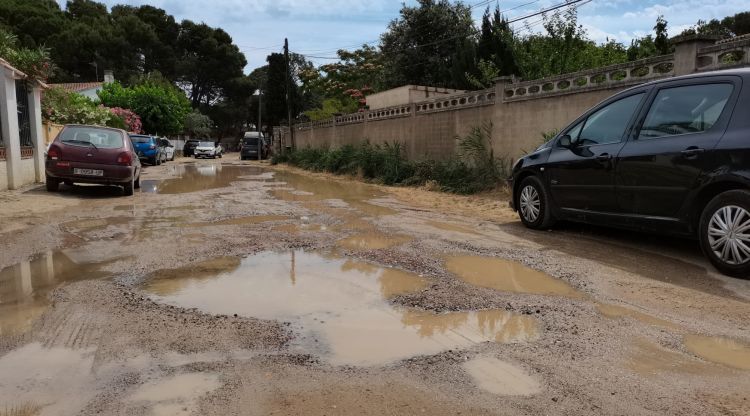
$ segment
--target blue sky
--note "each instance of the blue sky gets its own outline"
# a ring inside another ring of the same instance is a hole
[[[188,19],[221,27],[229,33],[248,58],[247,72],[263,64],[267,54],[281,50],[284,37],[289,37],[290,50],[308,55],[329,57],[335,55],[335,49],[342,47],[353,48],[366,42],[376,41],[391,20],[398,17],[403,0],[147,0],[102,0],[109,6],[116,4],[150,4],[164,9],[179,20]],[[670,34],[674,36],[700,19],[708,20],[750,10],[748,0],[593,0],[579,8],[579,21],[589,33],[589,37],[599,42],[614,39],[627,44],[634,38],[650,33],[657,16],[662,13],[668,21]],[[511,20],[559,3],[565,0],[505,0],[500,2],[501,10],[510,10],[505,15]],[[539,18],[530,18],[527,22],[532,24],[531,31],[540,29]],[[515,29],[527,34],[529,29],[521,22],[514,25]],[[475,7],[474,18],[480,20],[485,7]],[[480,0],[465,0],[466,5],[487,4]],[[311,58],[317,65],[330,61]],[[416,0],[405,0],[406,5],[415,5]],[[66,0],[57,0],[64,6]]]

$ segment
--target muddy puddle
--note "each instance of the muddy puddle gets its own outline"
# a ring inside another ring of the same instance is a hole
[[[654,376],[676,374],[674,373],[697,376],[704,375],[717,375],[722,373],[721,369],[714,365],[700,361],[677,351],[670,350],[656,344],[644,338],[637,338],[633,343],[627,363],[627,367],[641,375],[648,376]]]
[[[447,231],[460,233],[474,235],[480,235],[477,231],[466,226],[461,225],[457,224],[437,221],[425,221],[426,225],[443,231]]]
[[[500,291],[581,298],[583,294],[577,291],[566,283],[541,272],[527,267],[517,262],[497,258],[466,255],[468,256],[455,256],[447,257],[445,263],[446,269],[468,283],[476,286],[494,289]]]
[[[187,373],[173,376],[168,378],[147,383],[143,385],[130,396],[130,401],[150,407],[152,416],[177,416],[194,414],[197,399],[221,386],[218,375],[210,373]]]
[[[360,233],[354,235],[340,240],[336,243],[339,247],[351,250],[375,250],[391,248],[408,242],[412,240],[412,238],[408,236],[398,235],[388,235],[375,231],[369,231]]]
[[[234,182],[241,180],[243,176],[254,175],[260,174],[264,172],[262,168],[243,166],[236,166],[216,164],[198,164],[175,165],[172,167],[175,178],[163,180],[147,180],[141,181],[141,192],[165,194],[177,194],[195,192],[210,189],[228,187]]]
[[[79,248],[41,254],[32,259],[0,270],[0,335],[22,332],[29,328],[33,321],[45,311],[49,303],[47,293],[61,284],[78,280],[101,278],[108,274],[100,270],[115,259],[106,260],[98,259],[85,248]]]
[[[94,350],[77,350],[56,347],[47,348],[38,343],[32,343],[10,352],[0,357],[0,413],[5,408],[21,408],[25,407],[43,410],[41,415],[60,415],[77,414],[81,405],[94,396],[92,369],[94,358]],[[35,415],[40,413],[30,413]]]
[[[240,217],[226,219],[217,221],[197,222],[181,225],[185,227],[199,227],[216,226],[239,225],[249,225],[260,224],[268,222],[272,222],[289,220],[294,217],[284,215],[258,215],[254,216]]]
[[[239,265],[228,263],[225,269],[212,277],[202,273],[197,277],[183,271],[168,277],[162,273],[143,287],[158,301],[186,308],[196,308],[212,314],[238,315],[291,322],[297,334],[292,348],[307,352],[312,351],[335,365],[380,365],[415,356],[435,354],[449,349],[466,348],[480,342],[524,342],[538,337],[537,321],[499,310],[439,315],[396,306],[387,301],[391,297],[420,290],[428,285],[427,279],[398,269],[386,268],[329,254],[300,251],[282,252],[264,252],[244,258]]]
[[[368,216],[375,217],[394,214],[398,211],[367,201],[386,196],[374,186],[358,182],[342,182],[305,176],[288,172],[275,172],[273,177],[274,182],[283,182],[284,185],[276,187],[271,193],[278,199],[295,202],[313,202],[329,200],[340,200],[344,202],[350,207]]]
[[[475,384],[480,388],[492,394],[508,396],[530,396],[538,393],[542,390],[540,384],[520,367],[513,364],[490,357],[480,357],[468,361],[463,364],[463,368],[472,378]]]
[[[625,307],[617,305],[599,303],[596,307],[599,313],[606,317],[611,319],[632,318],[643,323],[654,326],[675,330],[680,329],[680,326],[672,322],[665,320]]]
[[[687,335],[684,340],[685,347],[691,352],[706,360],[741,370],[750,370],[750,345],[726,338],[695,335]]]

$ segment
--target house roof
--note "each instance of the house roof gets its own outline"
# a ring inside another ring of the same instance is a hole
[[[79,92],[94,89],[101,88],[104,82],[87,82],[85,83],[67,83],[51,84],[52,87],[60,87],[69,92]]]

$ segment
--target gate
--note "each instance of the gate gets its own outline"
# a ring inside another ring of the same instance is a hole
[[[20,143],[21,147],[32,147],[33,145],[31,137],[30,112],[28,98],[28,93],[26,83],[24,80],[16,80],[16,95],[18,118],[18,123]]]

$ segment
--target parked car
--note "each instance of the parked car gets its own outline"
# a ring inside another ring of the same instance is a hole
[[[201,141],[198,145],[194,150],[195,158],[207,158],[209,157],[213,159],[217,157],[221,158],[223,154],[223,150],[220,144],[212,141]]]
[[[188,157],[194,156],[194,150],[198,145],[200,141],[196,139],[188,139],[183,147],[183,156]]]
[[[47,152],[45,164],[46,178],[46,189],[51,192],[57,191],[61,182],[70,185],[77,183],[86,183],[123,186],[125,195],[133,195],[134,189],[140,187],[141,165],[134,146],[125,130],[95,126],[81,125],[66,125],[50,145]]]
[[[249,159],[254,160],[258,160],[259,141],[260,143],[261,154],[259,158],[264,159],[268,157],[268,145],[265,137],[259,132],[245,132],[242,141],[241,139],[240,154],[240,159],[243,160]]]
[[[557,220],[568,220],[655,232],[697,237],[704,254],[719,271],[732,276],[750,276],[750,116],[750,68],[704,73],[667,79],[644,84],[616,94],[588,111],[563,130],[552,140],[518,161],[514,166],[509,183],[513,193],[512,204],[527,227],[535,229],[548,228]]]
[[[163,148],[164,158],[165,161],[173,161],[175,156],[175,146],[169,140],[165,138],[161,138],[160,140]]]
[[[138,156],[140,160],[148,162],[151,165],[160,165],[164,158],[163,151],[164,151],[163,147],[160,143],[158,138],[147,135],[130,135],[130,137],[136,150]]]

